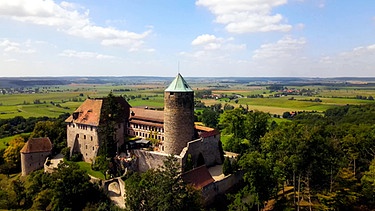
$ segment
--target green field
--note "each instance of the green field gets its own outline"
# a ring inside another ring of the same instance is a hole
[[[277,92],[270,93],[270,91],[266,89],[266,86],[257,86],[256,88],[252,87],[247,89],[240,89],[226,90],[214,90],[213,94],[221,94],[232,95],[239,94],[245,97],[239,98],[237,103],[233,100],[229,100],[228,98],[224,98],[216,100],[212,99],[203,99],[202,101],[208,106],[218,103],[223,105],[227,103],[236,107],[241,106],[247,106],[252,110],[257,110],[280,115],[287,111],[310,111],[323,112],[330,108],[337,106],[360,104],[375,103],[373,100],[356,99],[357,95],[366,96],[375,96],[375,87],[360,88],[356,87],[331,89],[323,86],[308,86],[294,87],[292,88],[305,89],[318,90],[318,94],[315,96],[308,96],[292,95],[277,97],[272,97]],[[262,94],[265,98],[247,98],[248,95],[255,95],[257,94]],[[323,102],[314,102],[314,98],[318,98]],[[295,100],[289,100],[292,96]]]
[[[92,98],[107,96],[112,90],[114,95],[120,96],[124,96],[132,107],[146,107],[163,108],[164,103],[163,92],[166,84],[132,84],[128,85],[110,84],[74,84],[55,87],[44,87],[39,89],[41,93],[21,94],[14,93],[0,95],[0,119],[5,119],[12,118],[16,116],[31,117],[38,117],[42,116],[57,117],[64,113],[71,113],[88,97]],[[201,100],[208,106],[217,103],[223,104],[228,103],[236,107],[240,105],[247,106],[252,109],[280,115],[287,111],[312,111],[323,112],[331,107],[352,104],[358,104],[373,103],[375,101],[356,99],[357,95],[366,96],[375,96],[375,87],[338,87],[316,86],[291,86],[288,88],[317,90],[318,94],[310,97],[295,95],[276,97],[272,97],[276,92],[270,92],[266,86],[248,86],[245,84],[228,85],[228,88],[212,91],[213,94],[224,94],[229,95],[240,94],[244,98],[239,98],[237,103],[226,98],[218,99],[220,100],[206,99]],[[199,87],[199,90],[208,89],[208,84],[194,84],[194,88]],[[265,98],[247,98],[248,95],[259,95],[260,93]],[[318,98],[323,102],[314,102],[308,100]],[[288,100],[292,97],[296,100]],[[35,104],[36,100],[39,103]]]
[[[152,85],[133,85],[125,87],[121,85],[113,85],[109,84],[99,85],[81,85],[74,84],[70,85],[59,86],[58,88],[53,87],[48,89],[41,89],[39,93],[31,93],[27,94],[23,93],[16,93],[0,95],[0,119],[5,119],[12,118],[16,116],[22,116],[26,118],[31,117],[39,117],[41,116],[56,117],[64,113],[72,113],[86,98],[98,98],[107,96],[112,90],[114,95],[121,95],[127,98],[131,106],[163,107],[163,87]],[[127,88],[130,91],[116,91]]]
[[[0,149],[4,149],[7,148],[7,143],[8,143],[17,136],[27,136],[31,133],[21,133],[23,134],[18,134],[16,135],[3,138],[0,138]]]

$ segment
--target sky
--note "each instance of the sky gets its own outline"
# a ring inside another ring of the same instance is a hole
[[[0,77],[39,76],[164,76],[173,77],[179,72],[186,77],[359,77],[375,77],[375,0],[180,0],[76,0],[68,1],[46,0],[0,0]]]

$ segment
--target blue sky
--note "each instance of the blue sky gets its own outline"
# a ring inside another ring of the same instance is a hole
[[[178,70],[185,76],[241,76],[252,77],[295,76],[310,77],[375,76],[375,0],[350,1],[328,0],[169,0],[95,0],[67,1],[39,0],[0,0],[0,76],[175,76]]]

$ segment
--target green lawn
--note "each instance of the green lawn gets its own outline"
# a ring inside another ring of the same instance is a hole
[[[8,143],[17,136],[27,136],[31,133],[21,133],[23,134],[18,134],[13,136],[5,137],[0,139],[0,149],[8,148],[7,147],[7,143]]]
[[[80,168],[84,170],[90,175],[94,177],[99,178],[104,180],[105,178],[105,177],[102,172],[92,170],[91,168],[91,164],[83,161],[78,162],[77,163],[80,167]]]

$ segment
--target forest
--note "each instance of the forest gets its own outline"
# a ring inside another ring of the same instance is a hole
[[[265,208],[269,208],[271,203],[274,210],[371,210],[375,209],[375,112],[375,103],[367,105],[344,106],[326,110],[325,115],[310,113],[301,113],[293,117],[291,121],[278,124],[274,122],[269,123],[271,117],[265,113],[251,110],[241,107],[226,111],[221,116],[217,126],[222,129],[222,134],[226,134],[230,137],[224,145],[224,150],[240,153],[237,162],[229,163],[231,171],[243,171],[244,186],[237,192],[228,196],[228,210],[245,210]]]

